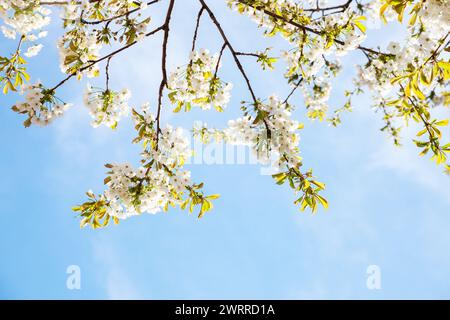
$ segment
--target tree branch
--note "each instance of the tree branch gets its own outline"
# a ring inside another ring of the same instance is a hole
[[[299,79],[299,80],[295,85],[284,101],[283,103],[286,104],[290,98],[295,92],[299,87],[303,80],[303,77]]]
[[[139,41],[135,41],[131,43],[114,51],[107,55],[96,60],[92,61],[87,65],[70,74],[51,89],[51,90],[55,90],[62,85],[71,78],[78,74],[78,72],[81,72],[88,69],[98,63],[106,59],[108,59],[125,50],[136,44]],[[144,35],[147,37],[153,35],[162,30],[163,30],[163,26],[161,26],[151,31]]]
[[[162,78],[159,89],[158,105],[157,112],[155,120],[157,124],[156,141],[156,151],[158,148],[159,134],[161,130],[160,127],[160,118],[162,105],[162,101],[164,88],[167,84],[167,72],[166,68],[167,58],[167,49],[168,39],[170,31],[170,22],[174,5],[175,0],[171,0],[168,7],[166,16],[165,21],[162,28],[164,32],[164,35],[162,49],[162,63],[161,67],[162,71]]]
[[[203,7],[208,13],[212,21],[215,25],[222,37],[226,46],[227,46],[231,53],[238,68],[246,82],[249,91],[255,104],[257,104],[257,99],[248,77],[238,57],[238,55],[230,43],[221,26],[217,19],[212,11],[205,2],[204,0],[199,0]]]
[[[191,51],[192,53],[195,49],[195,48],[198,32],[199,27],[200,23],[200,20],[204,10],[204,7],[202,6],[198,13],[196,21],[196,24],[193,38],[192,42],[192,46]]]
[[[322,36],[323,32],[314,29],[307,26],[302,25],[292,20],[288,20],[288,19],[276,13],[272,12],[268,10],[263,6],[254,6],[246,1],[248,0],[235,0],[240,3],[251,7],[256,10],[264,12],[267,15],[275,19],[280,20],[286,23],[301,29],[317,35]],[[357,49],[370,53],[378,55],[393,56],[392,54],[385,53],[369,48],[362,46],[358,46]],[[335,43],[337,43],[341,45],[345,45],[345,42],[338,39],[333,39]]]
[[[141,8],[139,7],[134,9],[133,9],[124,13],[110,18],[99,20],[92,21],[86,20],[83,18],[83,14],[81,14],[80,18],[80,22],[84,24],[94,25],[99,24],[106,22],[110,22],[112,21],[131,14],[141,10]],[[154,1],[147,2],[147,6],[149,6],[158,2],[162,0],[152,0]]]

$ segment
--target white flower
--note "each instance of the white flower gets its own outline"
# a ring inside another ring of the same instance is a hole
[[[7,38],[11,39],[15,39],[16,38],[16,34],[15,30],[7,28],[8,27],[2,26],[1,25],[1,30],[4,36]]]
[[[53,92],[47,90],[39,83],[32,85],[26,85],[22,87],[22,93],[25,97],[25,102],[21,102],[14,105],[12,108],[15,112],[28,115],[28,119],[24,122],[26,126],[33,124],[44,126],[50,123],[58,117],[62,116],[64,112],[71,106],[71,104],[63,103],[58,99],[56,99]]]
[[[391,41],[388,46],[387,49],[389,53],[397,55],[395,54],[398,54],[400,52],[401,48],[398,42]]]
[[[101,125],[105,125],[114,128],[122,117],[127,115],[129,111],[128,101],[131,95],[128,89],[124,89],[119,92],[115,92],[111,90],[103,90],[95,88],[88,84],[84,97],[84,103],[90,110],[90,116],[94,119],[91,123],[93,127],[97,127]]]
[[[217,73],[220,68],[219,57],[216,53],[212,57],[207,49],[201,49],[190,54],[190,61],[185,69],[178,67],[169,75],[168,86],[171,91],[169,95],[172,103],[176,104],[180,102],[184,105],[188,104],[197,105],[204,110],[209,110],[212,106],[221,112],[225,108],[231,97],[230,92],[232,88],[232,83],[224,83],[217,77]]]
[[[41,50],[43,46],[42,44],[37,44],[39,45],[30,46],[24,54],[25,56],[30,57],[36,56]]]

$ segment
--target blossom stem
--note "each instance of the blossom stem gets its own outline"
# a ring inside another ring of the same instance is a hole
[[[135,41],[114,51],[109,54],[91,62],[85,66],[71,73],[65,78],[52,88],[51,89],[51,90],[55,90],[61,86],[66,82],[73,77],[79,73],[77,72],[81,72],[88,69],[94,65],[100,62],[110,58],[136,44],[139,41]],[[158,32],[163,30],[163,26],[161,26],[145,34],[146,37],[156,34]]]
[[[278,14],[268,10],[263,6],[253,6],[246,1],[248,0],[235,0],[240,3],[249,6],[251,6],[255,9],[263,12],[267,15],[291,25],[314,34],[322,36],[323,32],[314,29],[307,26],[302,25],[292,20],[290,20]],[[393,54],[386,53],[362,46],[359,46],[356,48],[365,52],[377,55],[394,56]],[[345,45],[345,42],[338,39],[333,39],[335,43],[337,43],[341,45]]]
[[[167,72],[166,68],[167,58],[167,47],[170,30],[170,22],[174,5],[175,0],[171,0],[168,7],[166,16],[165,21],[162,28],[164,32],[163,42],[162,47],[162,61],[161,65],[162,73],[162,78],[159,89],[158,106],[156,115],[155,120],[157,125],[156,136],[156,150],[158,150],[158,145],[160,130],[161,132],[160,125],[160,120],[162,105],[162,100],[163,96],[164,88],[167,84]]]
[[[199,0],[203,7],[208,13],[213,23],[214,23],[222,37],[226,46],[228,47],[234,59],[234,60],[246,83],[249,91],[255,104],[257,104],[257,99],[248,77],[238,57],[238,54],[230,43],[225,33],[217,19],[212,11],[205,2],[204,0]]]
[[[93,21],[85,20],[81,14],[80,18],[80,22],[84,24],[94,25],[99,24],[106,22],[110,22],[114,20],[118,19],[136,12],[142,9],[139,7],[134,9],[110,18],[98,20]],[[162,0],[152,0],[154,1],[147,2],[147,6],[150,6]],[[134,2],[138,4],[140,3]]]

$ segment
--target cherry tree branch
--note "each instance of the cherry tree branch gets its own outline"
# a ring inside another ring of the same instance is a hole
[[[214,76],[214,80],[217,76],[217,75],[219,67],[223,54],[224,51],[227,45],[225,44],[227,43],[224,43],[221,48],[217,62],[215,69]]]
[[[106,22],[110,22],[117,19],[127,16],[141,10],[141,6],[137,8],[133,9],[122,14],[112,17],[100,20],[91,21],[83,19],[83,12],[80,17],[80,22],[84,24],[93,25],[100,24]],[[159,2],[160,0],[152,0],[154,1],[147,2],[147,6],[149,6]]]
[[[263,6],[254,6],[246,0],[235,0],[240,3],[251,7],[259,11],[263,12],[267,15],[278,20],[280,20],[286,23],[301,29],[317,35],[322,36],[323,32],[314,29],[307,26],[302,25],[292,20],[290,20],[278,14],[268,10]],[[392,54],[386,53],[362,46],[359,46],[356,48],[365,52],[377,55],[393,56]],[[338,39],[333,39],[335,43],[337,43],[341,45],[345,45],[345,42]]]
[[[106,89],[108,92],[109,88],[109,83],[110,77],[109,72],[110,62],[112,57],[110,57],[107,59],[106,68],[105,66],[106,82]]]
[[[196,24],[194,33],[193,37],[192,44],[191,52],[193,52],[195,49],[198,32],[200,24],[200,20],[202,15],[204,11],[204,7],[202,6],[198,13],[196,21]]]
[[[160,127],[160,118],[162,106],[162,100],[163,96],[164,88],[167,84],[167,72],[166,68],[167,58],[167,47],[170,30],[170,22],[173,10],[175,0],[170,0],[166,15],[165,21],[162,27],[164,34],[162,48],[162,61],[161,65],[162,73],[162,78],[159,89],[158,106],[156,115],[155,120],[157,124],[156,141],[156,149],[158,149],[159,134],[161,130]]]
[[[227,46],[231,53],[233,57],[237,67],[241,73],[247,85],[249,91],[255,104],[257,104],[257,99],[248,77],[238,57],[237,53],[229,41],[225,33],[217,19],[212,11],[205,2],[204,0],[199,0],[203,8],[206,10],[212,21],[218,30],[222,37],[226,46]]]
[[[239,56],[250,56],[258,58],[261,56],[255,53],[238,52],[235,53]]]
[[[300,86],[301,82],[302,84],[303,78],[303,77],[299,79],[299,80],[292,89],[290,93],[288,95],[283,102],[285,104],[287,103],[290,98]]]
[[[79,73],[88,69],[98,63],[105,60],[110,58],[123,51],[131,47],[137,43],[139,41],[135,41],[114,51],[109,54],[91,62],[85,66],[71,73],[52,88],[51,89],[52,91],[55,90],[61,86],[70,79]],[[158,32],[163,30],[163,26],[161,26],[145,34],[145,37],[148,37],[157,33]]]
[[[327,7],[319,7],[319,5],[318,4],[316,8],[307,8],[303,9],[303,11],[312,12],[322,12],[332,10],[340,10],[335,13],[345,11],[350,5],[353,1],[354,0],[348,0],[348,1],[340,5],[331,6]]]

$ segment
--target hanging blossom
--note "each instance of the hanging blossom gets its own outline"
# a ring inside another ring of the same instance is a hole
[[[144,213],[154,214],[163,211],[167,211],[170,206],[178,206],[182,209],[189,207],[189,211],[193,212],[194,207],[200,206],[199,218],[212,208],[212,200],[217,199],[218,195],[206,195],[201,191],[204,183],[196,184],[191,181],[191,172],[184,169],[184,163],[192,154],[189,141],[181,128],[174,128],[169,125],[163,128],[157,133],[158,124],[154,116],[149,110],[148,104],[145,104],[140,113],[133,109],[133,117],[138,135],[133,142],[143,142],[141,166],[135,168],[128,163],[118,164],[107,164],[108,174],[104,181],[107,189],[103,194],[96,196],[91,190],[87,193],[89,200],[73,210],[79,211],[82,218],[81,226],[90,225],[95,228],[106,226],[111,218],[116,224],[121,220]]]
[[[225,130],[209,129],[204,125],[197,123],[193,130],[194,136],[199,137],[206,142],[210,142],[212,139],[218,142],[224,141],[233,145],[243,145],[250,146],[258,161],[264,165],[275,159],[274,165],[279,167],[287,161],[290,165],[295,166],[299,165],[298,148],[299,138],[298,130],[302,127],[298,121],[291,119],[292,106],[280,100],[275,94],[268,98],[266,103],[258,102],[254,116],[250,114],[250,106],[245,106],[246,111],[243,117],[233,120],[228,121],[228,126]]]
[[[22,93],[25,97],[25,102],[17,103],[12,107],[12,110],[21,114],[26,114],[28,117],[23,124],[27,127],[33,124],[43,126],[47,125],[57,118],[63,115],[63,113],[72,105],[63,102],[55,96],[54,90],[46,89],[41,83],[30,85],[24,85],[22,88]]]
[[[168,81],[168,87],[170,91],[169,96],[172,103],[177,105],[174,112],[178,112],[184,107],[186,111],[190,110],[192,105],[196,105],[204,110],[208,110],[212,106],[219,111],[223,111],[230,100],[230,92],[232,88],[232,84],[222,82],[217,73],[220,68],[220,61],[219,54],[210,55],[209,50],[205,49],[191,53],[189,64],[185,68],[179,67],[170,74]]]
[[[387,50],[391,55],[387,61],[385,56],[372,60],[365,66],[359,66],[358,76],[355,80],[356,84],[361,87],[368,87],[375,96],[387,97],[389,94],[398,89],[398,84],[390,81],[404,70],[412,69],[422,71],[425,75],[430,75],[434,66],[433,61],[430,57],[434,55],[436,50],[443,46],[443,39],[447,38],[448,30],[448,26],[450,23],[450,14],[447,1],[431,0],[423,3],[423,6],[417,7],[410,19],[409,32],[403,43],[393,41],[388,44]],[[421,87],[425,95],[429,94],[435,88],[439,81],[439,77],[433,78],[432,82],[425,86]],[[390,21],[395,14],[391,7],[386,7],[382,17],[388,16]]]
[[[82,5],[74,4],[69,4],[64,6],[61,16],[65,23],[66,32],[58,43],[61,71],[67,73],[73,73],[77,72],[81,69],[85,70],[88,77],[94,77],[99,75],[98,67],[91,63],[99,58],[101,50],[104,44],[111,44],[112,40],[117,40],[128,45],[145,37],[150,18],[140,19],[141,14],[139,11],[134,17],[126,12],[136,8],[134,1],[124,1],[110,0],[112,1],[90,2],[86,2]],[[104,28],[96,28],[91,26],[91,22],[97,20],[110,21]],[[114,30],[113,26],[117,26],[118,30]]]
[[[84,97],[84,103],[90,111],[90,114],[93,119],[91,123],[93,127],[98,127],[101,125],[105,125],[114,128],[117,126],[119,120],[123,117],[128,115],[129,111],[128,100],[130,99],[131,95],[130,91],[126,88],[118,92],[108,89],[104,90],[100,88],[95,88],[88,84]]]
[[[36,56],[41,50],[43,45],[35,42],[47,35],[47,31],[42,29],[49,24],[51,20],[50,15],[52,11],[39,5],[39,1],[29,0],[0,0],[0,19],[3,20],[4,25],[0,25],[0,29],[5,37],[11,39],[18,39],[20,40],[18,51],[26,46],[28,47],[25,51],[25,57],[31,57]]]
[[[204,124],[197,123],[193,130],[194,136],[199,137],[206,143],[213,141],[219,142],[224,141],[233,145],[241,145],[250,146],[253,153],[261,164],[267,164],[271,162],[274,167],[279,169],[286,162],[292,166],[298,166],[300,162],[298,145],[300,137],[297,131],[303,127],[298,121],[291,119],[292,106],[280,100],[276,95],[272,95],[268,99],[266,103],[259,102],[255,115],[251,115],[249,110],[246,111],[243,117],[228,121],[228,126],[225,130],[210,129]]]
[[[399,144],[398,135],[402,127],[393,119],[403,117],[406,121],[410,118],[422,124],[423,128],[416,135],[426,139],[414,140],[415,144],[422,149],[421,156],[431,151],[433,159],[439,164],[446,163],[446,154],[450,149],[450,143],[442,145],[440,141],[442,135],[439,127],[448,125],[448,120],[432,119],[429,111],[430,106],[449,105],[448,84],[450,77],[450,64],[447,58],[441,56],[448,45],[449,35],[450,13],[448,9],[448,1],[442,0],[431,0],[429,1],[406,1],[396,4],[391,1],[384,1],[378,13],[384,21],[391,20],[393,15],[399,20],[408,19],[408,25],[407,34],[404,41],[399,42],[391,41],[386,48],[390,56],[380,56],[370,59],[367,64],[358,68],[358,74],[354,82],[356,87],[363,89],[368,88],[373,96],[375,109],[383,112],[386,125],[383,129],[391,134],[395,144]],[[407,10],[410,14],[407,18],[402,16]],[[448,173],[450,166],[446,165]]]
[[[50,10],[39,5],[39,1],[5,0],[0,0],[0,29],[3,36],[9,39],[16,40],[18,44],[15,51],[9,56],[0,56],[0,82],[4,95],[11,91],[18,91],[21,85],[29,81],[30,77],[26,70],[26,62],[25,57],[29,58],[37,55],[41,50],[43,45],[36,42],[47,35],[47,31],[41,29],[50,23]]]
[[[58,41],[58,45],[60,60],[60,68],[62,72],[70,74],[78,72],[81,68],[86,68],[85,74],[90,78],[98,76],[100,72],[97,64],[92,65],[91,61],[97,60],[100,56],[100,51],[102,47],[102,44],[98,42],[95,34],[84,28],[78,28],[72,29],[64,34],[62,38]]]
[[[4,25],[0,27],[5,37],[12,39],[16,39],[17,35],[26,37],[32,40],[44,36],[45,33],[41,33],[42,29],[50,23],[51,19],[49,15],[51,14],[51,10],[45,7],[41,6],[37,0],[0,0],[0,17],[3,21]]]
[[[307,173],[301,173],[302,159],[299,155],[299,145],[300,137],[298,131],[304,126],[291,118],[293,107],[280,99],[275,95],[271,95],[266,102],[258,102],[244,107],[244,116],[235,120],[229,120],[227,128],[223,130],[209,129],[204,126],[195,126],[193,132],[195,137],[200,137],[205,144],[215,138],[219,141],[224,141],[233,145],[245,145],[250,147],[257,160],[262,164],[270,164],[278,173],[272,175],[278,184],[282,184],[288,181],[290,186],[298,197],[294,203],[300,205],[300,209],[304,210],[308,205],[315,213],[318,202],[327,208],[328,202],[318,193],[325,188],[324,184],[315,180],[310,169]]]
[[[279,34],[293,46],[290,50],[281,51],[281,56],[285,61],[287,65],[285,77],[293,86],[299,81],[303,81],[301,86],[309,117],[323,120],[328,109],[328,98],[331,87],[327,78],[336,76],[341,67],[339,58],[354,50],[364,41],[366,27],[361,23],[366,19],[355,10],[350,8],[340,12],[336,12],[331,15],[320,15],[314,18],[303,9],[315,8],[317,5],[316,1],[294,2],[296,1],[274,0],[259,1],[255,6],[246,5],[236,0],[228,0],[229,4],[240,13],[250,16],[259,26],[265,29],[265,34],[269,36]],[[295,21],[297,24],[306,26],[311,30],[316,30],[312,33],[299,32],[299,28],[285,21]],[[277,13],[287,20],[275,19],[275,18],[267,14],[260,8]],[[325,6],[327,2],[323,2],[318,6]],[[255,1],[247,1],[248,3],[253,5]]]

